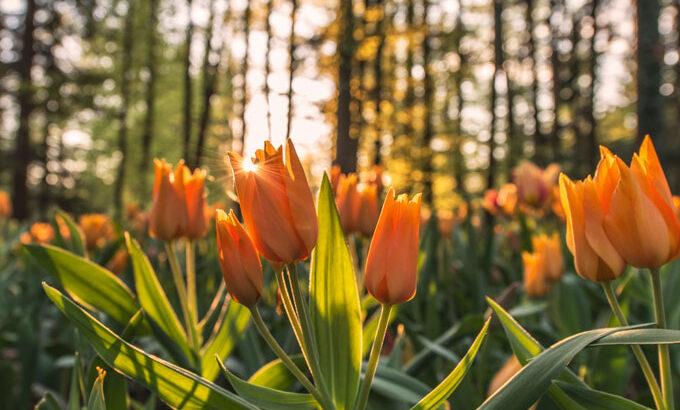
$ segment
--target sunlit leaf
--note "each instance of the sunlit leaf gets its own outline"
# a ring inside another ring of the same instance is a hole
[[[55,212],[54,224],[56,240],[68,250],[80,256],[86,257],[86,250],[81,231],[78,226],[68,214],[61,209],[57,208]],[[68,229],[70,238],[64,238],[61,233],[57,219],[57,218],[61,218]]]
[[[280,359],[275,359],[265,365],[253,374],[248,381],[249,383],[278,390],[287,390],[296,380],[295,376],[287,368]],[[304,368],[306,364],[304,357],[300,354],[290,356],[294,363],[300,368]]]
[[[105,403],[104,386],[104,381],[106,372],[101,369],[98,369],[99,374],[94,383],[91,391],[89,396],[87,408],[89,410],[108,410]]]
[[[623,410],[650,410],[652,409],[634,402],[623,397],[600,391],[591,389],[587,389],[571,384],[559,381],[554,382],[558,386],[572,398],[581,405],[590,410],[608,410],[612,409]]]

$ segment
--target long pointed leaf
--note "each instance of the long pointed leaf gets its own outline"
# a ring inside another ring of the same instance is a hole
[[[328,385],[332,399],[338,409],[348,408],[353,405],[359,386],[362,353],[362,335],[360,301],[351,257],[343,233],[328,177],[324,174],[318,201],[319,239],[312,255],[310,285],[310,313],[315,339],[319,347],[319,361],[322,374]]]
[[[578,403],[590,410],[607,410],[611,409],[624,410],[651,410],[651,409],[620,396],[592,389],[585,389],[579,386],[559,381],[556,381],[555,384],[568,394],[573,399]]]
[[[437,408],[442,403],[452,394],[460,383],[471,366],[474,359],[485,338],[488,328],[490,320],[487,320],[483,327],[466,354],[459,363],[447,377],[434,389],[413,407],[414,410],[428,410]]]
[[[160,398],[173,408],[190,409],[254,409],[256,408],[239,397],[201,377],[147,353],[126,342],[57,290],[43,283],[44,291],[52,301],[62,312],[84,335],[97,353],[107,364],[123,374],[157,393]]]

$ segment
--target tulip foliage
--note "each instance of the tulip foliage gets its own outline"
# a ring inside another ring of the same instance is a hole
[[[374,180],[358,181],[357,175],[325,174],[315,199],[291,141],[278,149],[268,143],[251,159],[229,154],[240,208],[209,214],[205,205],[204,172],[156,161],[156,183],[148,226],[150,241],[122,232],[104,215],[82,216],[78,225],[66,212],[56,212],[54,222],[31,227],[21,249],[28,270],[46,272],[51,279],[41,285],[46,296],[78,333],[69,400],[70,407],[122,409],[144,405],[137,400],[139,385],[154,393],[145,405],[154,407],[156,397],[174,409],[284,409],[467,408],[496,409],[567,408],[674,409],[670,345],[680,343],[680,309],[665,309],[662,299],[680,288],[672,259],[678,254],[678,222],[671,194],[650,140],[645,142],[629,167],[605,148],[595,176],[576,182],[562,174],[556,187],[556,167],[541,168],[523,163],[502,195],[487,192],[481,205],[468,204],[423,218],[420,195],[397,194]],[[566,222],[565,244],[549,223],[536,230],[535,223],[553,210],[556,223]],[[480,214],[509,221],[485,231],[476,226]],[[645,382],[644,392],[629,399],[627,382],[634,375]],[[650,225],[620,215],[645,209]],[[62,408],[50,392],[42,400],[38,408]],[[650,269],[651,292],[647,291],[638,269]],[[659,360],[652,360],[643,345],[656,345]],[[476,246],[484,235],[491,235],[490,248]],[[631,351],[635,366],[620,362]],[[495,248],[500,241],[511,244],[508,252]],[[513,307],[522,280],[522,302]],[[595,310],[610,305],[613,317]]]

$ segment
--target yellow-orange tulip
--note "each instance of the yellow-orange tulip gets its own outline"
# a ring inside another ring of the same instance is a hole
[[[171,166],[163,160],[154,159],[155,171],[155,179],[153,193],[153,202],[150,216],[149,227],[149,232],[152,237],[168,241],[176,239],[182,236],[187,231],[188,222],[187,207],[185,198],[184,175],[185,177],[183,161],[180,161],[173,175]]]
[[[361,198],[357,189],[357,175],[352,173],[348,175],[341,175],[337,186],[336,195],[336,204],[344,233],[348,235],[358,230],[358,218]]]
[[[607,235],[615,248],[625,261],[638,268],[658,268],[676,257],[680,248],[680,226],[667,181],[650,138],[647,135],[641,147],[639,155],[635,154],[629,168],[620,158],[615,156],[605,148],[601,148],[602,156],[596,173],[595,180],[605,216],[604,224]]]
[[[545,270],[545,274],[548,280],[553,281],[559,281],[563,275],[564,269],[564,263],[558,234],[555,233],[549,237],[544,234],[532,237],[532,241],[533,251],[539,255],[543,260],[543,265]]]
[[[523,285],[526,294],[532,297],[537,298],[543,297],[548,292],[548,286],[546,274],[546,269],[542,255],[535,253],[530,253],[526,251],[522,253],[523,265]]]
[[[8,217],[12,214],[12,205],[10,195],[5,192],[0,190],[0,219],[2,219]]]
[[[543,174],[541,168],[529,161],[522,161],[515,169],[513,173],[513,178],[517,189],[518,199],[523,203],[532,206],[538,206],[547,195],[543,181]]]
[[[395,201],[394,189],[389,189],[370,246],[366,262],[365,281],[367,289],[372,296],[383,304],[396,304],[405,302],[414,297],[416,291],[418,247],[421,195],[417,194],[409,203],[407,194],[400,195]]]
[[[489,386],[487,396],[490,396],[503,386],[506,382],[522,369],[523,367],[517,358],[513,355],[508,359],[504,365],[496,374],[493,378]]]
[[[30,243],[47,244],[51,243],[55,237],[55,232],[53,227],[51,224],[43,222],[38,222],[31,225],[29,231],[23,233],[20,237],[21,243],[28,244]]]
[[[368,238],[372,236],[376,227],[380,212],[380,206],[378,200],[378,185],[374,183],[368,183],[366,184],[360,184],[358,188],[358,193],[360,201],[357,218],[357,229],[360,234],[365,237]]]
[[[187,228],[185,232],[185,236],[190,239],[197,239],[202,237],[206,234],[208,226],[206,222],[205,211],[205,197],[204,184],[206,173],[204,170],[197,169],[191,174],[186,166],[184,168],[184,188],[187,212]]]
[[[108,215],[104,214],[85,214],[79,217],[79,225],[85,238],[87,249],[92,250],[103,246],[108,242],[114,239],[115,235],[112,223]]]
[[[499,194],[498,190],[494,189],[487,189],[484,194],[482,202],[482,207],[488,212],[492,215],[497,215],[501,209],[498,203],[498,198]]]
[[[614,279],[621,275],[627,266],[622,257],[617,251],[605,232],[604,223],[605,218],[596,187],[596,183],[589,177],[583,181],[573,182],[563,173],[560,177],[560,195],[563,207],[565,211],[567,227],[566,240],[567,245],[574,257],[574,262],[577,273],[583,278],[595,281],[605,281]]]
[[[266,258],[277,264],[286,264],[307,258],[316,244],[318,233],[318,225],[313,198],[302,166],[297,155],[292,141],[288,140],[286,144],[286,157],[284,162],[282,147],[275,149],[269,142],[265,142],[265,149],[257,151],[252,161],[246,161],[236,153],[230,152],[229,156],[239,200],[245,224],[257,250]]]
[[[507,183],[501,187],[498,193],[497,200],[496,200],[498,205],[503,211],[506,215],[510,216],[515,214],[517,208],[518,200],[518,189],[516,185],[511,183]]]
[[[258,302],[262,293],[263,277],[261,263],[250,237],[231,210],[228,216],[223,210],[216,210],[216,228],[219,259],[224,279],[228,289],[234,300],[246,306],[253,306]]]

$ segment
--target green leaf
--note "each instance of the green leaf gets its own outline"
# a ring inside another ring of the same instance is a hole
[[[86,307],[95,310],[100,310],[106,313],[119,323],[126,324],[140,307],[129,288],[115,275],[107,270],[83,258],[69,252],[53,246],[31,244],[22,246],[23,251],[27,253],[44,270],[58,279],[63,287],[73,299]]]
[[[145,352],[123,340],[56,289],[42,283],[46,294],[70,321],[78,327],[97,353],[107,364],[123,374],[157,393],[160,398],[173,408],[192,409],[256,409],[251,405],[237,396],[201,377]]]
[[[39,402],[35,405],[34,410],[62,410],[62,409],[58,402],[55,398],[53,394],[48,391]]]
[[[655,329],[636,329],[624,330],[604,337],[591,345],[592,346],[624,345],[633,344],[676,344],[680,343],[680,330],[670,329]],[[655,326],[652,323],[647,326]]]
[[[430,392],[431,388],[420,381],[403,372],[379,364],[370,391],[378,393],[388,398],[409,404],[415,404]],[[361,369],[365,372],[366,363],[365,361]]]
[[[246,328],[250,322],[250,313],[248,308],[238,303],[230,301],[225,301],[222,307],[223,320],[219,321],[214,332],[214,337],[209,340],[204,346],[201,351],[201,361],[202,377],[208,380],[214,380],[219,373],[219,368],[214,359],[215,354],[226,358],[234,348],[240,339],[244,336]]]
[[[296,380],[295,376],[287,368],[280,359],[275,359],[262,367],[253,374],[248,381],[249,383],[279,390],[287,390]],[[306,364],[304,357],[300,354],[290,356],[294,363],[300,368],[304,368]]]
[[[216,362],[236,392],[241,396],[265,410],[285,410],[308,409],[314,409],[320,407],[311,394],[293,393],[253,384],[246,381],[242,380],[226,369],[218,355],[215,355]]]
[[[125,234],[126,243],[131,259],[133,267],[135,284],[138,299],[145,313],[158,327],[163,332],[179,347],[186,357],[192,357],[193,354],[189,346],[187,338],[178,318],[169,301],[147,257],[140,249],[135,240],[131,239],[128,233]]]
[[[310,316],[316,342],[319,347],[319,363],[323,377],[327,382],[333,402],[339,410],[352,406],[358,391],[362,357],[362,335],[360,303],[355,275],[349,250],[346,244],[328,177],[324,175],[318,200],[319,237],[312,255],[310,278]]]
[[[590,410],[607,410],[611,409],[626,410],[651,410],[651,409],[620,396],[592,389],[587,389],[571,384],[559,381],[553,382],[564,391],[579,404]]]
[[[62,243],[67,249],[80,256],[86,257],[86,250],[81,231],[78,226],[69,215],[62,210],[58,208],[55,211],[55,217],[54,221],[55,235],[58,241]],[[70,234],[70,239],[68,240],[62,237],[56,218],[58,217],[62,218],[68,229]]]
[[[104,393],[104,381],[106,373],[103,369],[98,369],[98,376],[94,382],[89,398],[87,406],[87,410],[106,410],[106,407]]]
[[[435,409],[447,399],[456,389],[471,366],[474,359],[485,338],[490,321],[491,320],[487,320],[480,332],[463,358],[448,376],[434,389],[415,405],[412,409],[424,410]]]
[[[538,355],[529,362],[509,381],[483,403],[479,408],[483,410],[494,409],[526,409],[535,403],[548,389],[553,379],[556,379],[574,357],[579,352],[602,337],[629,328],[608,328],[591,330],[574,335],[560,341]]]

